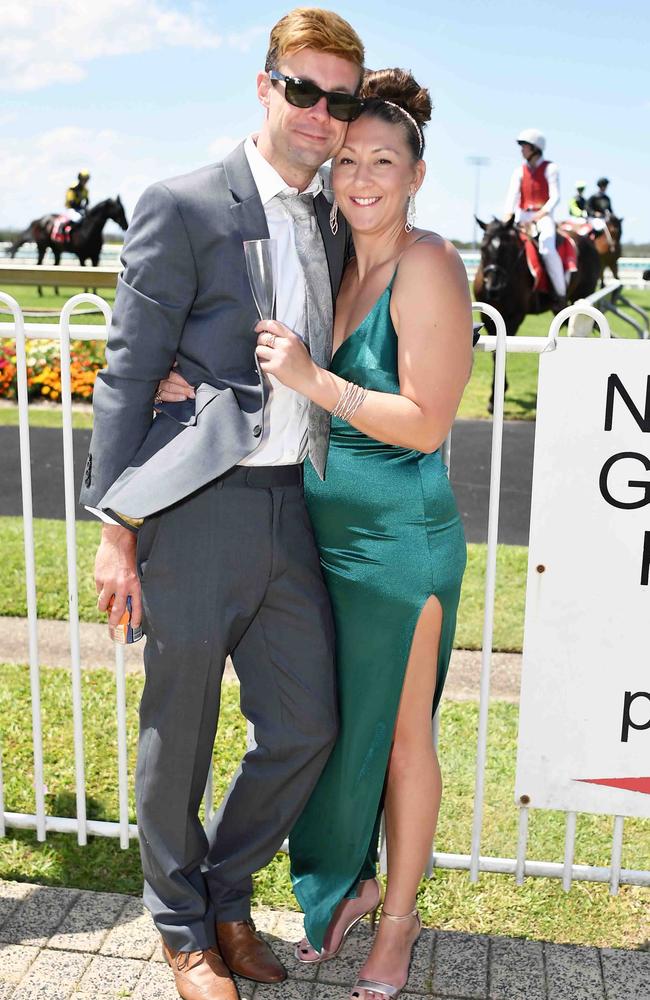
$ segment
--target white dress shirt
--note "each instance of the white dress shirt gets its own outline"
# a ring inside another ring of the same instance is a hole
[[[290,187],[256,148],[256,136],[250,135],[245,142],[244,149],[266,216],[270,237],[277,240],[278,280],[276,299],[276,318],[305,340],[306,298],[304,274],[295,248],[294,220],[277,196],[281,192],[298,193],[298,189]],[[251,466],[296,464],[303,461],[308,451],[308,399],[283,385],[274,377],[269,375],[267,397],[264,410],[264,429],[261,442],[251,455],[243,459],[239,464]],[[317,173],[303,193],[315,196],[322,190],[322,177]],[[88,510],[107,523],[117,524],[113,518],[96,508],[86,506]]]
[[[277,240],[278,282],[276,301],[276,318],[305,340],[306,335],[306,297],[304,276],[295,246],[294,221],[280,198],[275,197],[282,192],[298,194],[298,189],[290,187],[257,149],[255,136],[249,136],[245,142],[244,149],[266,216],[270,238]],[[274,376],[268,376],[268,394],[264,412],[264,428],[261,444],[238,464],[244,465],[279,465],[300,463],[306,456],[308,448],[308,399],[283,385]],[[317,173],[303,193],[315,196],[322,190],[322,179]]]

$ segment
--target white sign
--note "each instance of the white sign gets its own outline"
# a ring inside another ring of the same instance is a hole
[[[554,351],[541,354],[535,446],[516,789],[516,801],[535,807],[650,818],[650,343],[641,341],[560,338]]]

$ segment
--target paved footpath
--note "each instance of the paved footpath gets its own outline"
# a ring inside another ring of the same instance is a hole
[[[139,899],[123,895],[91,892],[0,881],[0,1000],[178,1000],[169,971],[161,959],[158,936]],[[568,946],[492,936],[425,930],[416,948],[404,1000],[640,1000],[650,1000],[650,952]],[[292,958],[293,943],[302,935],[302,919],[300,914],[259,909],[254,915],[258,925],[289,969],[290,979],[280,986],[266,987],[239,981],[241,1000],[348,1000],[350,987],[367,947],[370,931],[365,923],[352,937],[339,958],[318,968],[299,966]]]

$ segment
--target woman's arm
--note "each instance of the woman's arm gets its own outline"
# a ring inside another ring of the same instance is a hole
[[[391,314],[398,336],[399,395],[369,390],[362,404],[350,420],[351,425],[370,437],[388,443],[424,452],[435,452],[447,436],[471,370],[472,356],[472,323],[471,304],[465,269],[454,247],[439,237],[429,242],[416,244],[403,255],[395,282],[391,302]],[[344,379],[313,364],[300,340],[281,324],[269,321],[259,323],[258,355],[261,367],[329,411],[334,409],[346,385]],[[268,346],[271,335],[276,337],[273,346]]]

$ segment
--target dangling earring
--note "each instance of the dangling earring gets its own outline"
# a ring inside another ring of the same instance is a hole
[[[409,197],[405,226],[404,225],[405,232],[410,233],[414,227],[416,216],[415,196],[412,192]]]
[[[339,228],[338,221],[338,205],[336,199],[335,199],[332,205],[329,218],[329,223],[331,231],[333,236],[336,236]]]

